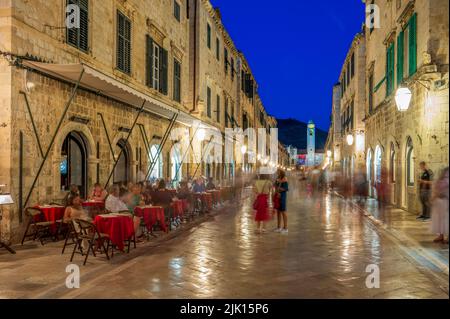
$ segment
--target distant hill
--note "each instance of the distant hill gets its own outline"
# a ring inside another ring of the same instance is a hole
[[[287,145],[291,145],[299,149],[307,149],[307,123],[302,122],[291,118],[286,119],[277,119],[278,123],[278,131],[279,139],[281,143]],[[320,129],[316,128],[316,149],[324,149],[328,133]]]

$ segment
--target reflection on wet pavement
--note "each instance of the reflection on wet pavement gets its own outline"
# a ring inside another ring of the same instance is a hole
[[[166,242],[139,250],[139,254],[111,264],[96,260],[82,269],[81,289],[69,290],[63,287],[67,258],[56,253],[58,247],[37,248],[50,250],[48,256],[31,255],[25,263],[19,259],[10,262],[5,254],[0,253],[0,297],[99,298],[448,298],[448,292],[441,288],[400,253],[398,247],[375,228],[349,204],[338,197],[319,194],[310,198],[302,191],[302,185],[293,185],[288,201],[289,235],[284,235],[272,232],[256,234],[253,220],[252,201],[249,197],[239,205],[232,206],[210,220]],[[366,266],[376,264],[380,269],[380,289],[370,289],[366,288]],[[56,277],[43,279],[43,270]],[[272,229],[276,227],[274,219],[267,229]],[[32,266],[38,263],[41,272],[36,271]]]

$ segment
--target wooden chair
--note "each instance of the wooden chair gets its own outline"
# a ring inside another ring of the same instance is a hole
[[[108,235],[100,233],[94,224],[88,221],[78,219],[73,220],[75,230],[74,234],[75,234],[76,241],[71,257],[70,262],[72,262],[75,253],[78,247],[82,247],[83,241],[87,242],[88,246],[83,265],[86,265],[87,260],[91,251],[95,258],[96,254],[95,252],[97,248],[97,244],[100,244],[100,250],[102,247],[108,261],[109,260],[108,249],[109,251],[110,240]],[[107,246],[105,248],[105,242],[107,242]]]
[[[51,236],[50,228],[54,223],[50,221],[45,221],[44,215],[39,209],[31,207],[27,207],[24,214],[28,217],[28,221],[26,229],[22,238],[21,244],[23,245],[26,238],[33,237],[33,241],[39,239],[42,245],[44,245],[43,238],[46,235]],[[33,232],[29,233],[30,229]]]
[[[65,249],[67,246],[76,244],[76,230],[73,221],[66,222],[68,223],[63,222],[66,226],[65,225],[66,230],[65,239],[61,254],[64,254],[65,250]],[[80,249],[81,254],[83,255],[82,247],[79,247]],[[70,243],[69,241],[70,239]]]

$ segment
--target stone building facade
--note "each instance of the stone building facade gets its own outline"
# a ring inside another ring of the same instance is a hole
[[[411,211],[420,211],[418,180],[420,172],[419,163],[424,160],[434,172],[436,177],[441,169],[448,166],[448,133],[449,125],[448,75],[449,57],[448,52],[449,40],[448,36],[449,20],[448,11],[449,3],[445,0],[410,0],[397,0],[395,1],[373,1],[380,15],[379,28],[366,27],[366,89],[367,95],[365,112],[366,142],[365,140],[366,168],[372,195],[377,196],[374,186],[380,182],[388,183],[390,191],[389,199],[393,204]],[[408,88],[413,95],[407,110],[399,111],[395,98],[399,88]]]
[[[193,174],[198,164],[188,164],[182,151],[173,146],[176,142],[168,136],[170,132],[178,128],[194,133],[194,122],[201,121],[203,127],[215,126],[222,132],[225,125],[225,112],[221,113],[220,122],[205,114],[206,88],[210,84],[215,96],[228,97],[237,104],[240,85],[238,71],[234,73],[235,79],[231,80],[230,61],[234,56],[237,69],[239,54],[208,1],[199,1],[205,21],[209,21],[219,39],[222,49],[226,46],[229,51],[229,70],[226,76],[222,50],[220,61],[213,61],[214,54],[196,51],[197,57],[192,55],[193,38],[202,39],[197,45],[206,47],[204,32],[192,28],[192,3],[188,0],[129,0],[101,1],[79,0],[37,1],[13,0],[0,2],[0,157],[0,181],[13,196],[15,204],[3,210],[2,237],[16,241],[23,230],[23,207],[63,199],[70,184],[77,184],[85,197],[96,182],[107,184],[142,180],[146,178],[164,178],[170,181],[179,180]],[[80,28],[66,28],[66,21],[72,22],[73,11],[65,12],[68,4],[80,7]],[[200,69],[193,78],[193,63],[202,60]],[[222,171],[214,176],[221,180],[227,177]]]
[[[345,178],[351,178],[354,174],[355,170],[362,169],[365,163],[364,158],[364,130],[365,102],[365,39],[364,32],[355,35],[342,67],[339,79],[339,84],[334,88],[333,95],[333,112],[334,137],[335,147],[340,149],[335,151],[335,161],[340,161],[339,165]]]

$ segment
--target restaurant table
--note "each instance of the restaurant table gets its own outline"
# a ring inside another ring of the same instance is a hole
[[[50,230],[53,235],[57,233],[58,230],[56,222],[58,220],[62,220],[64,216],[65,208],[64,206],[52,205],[39,205],[35,207],[35,208],[39,209],[43,214],[45,221],[54,223],[50,226]]]
[[[103,201],[99,201],[89,200],[82,203],[83,208],[87,210],[90,216],[93,218],[99,213],[103,212],[105,208],[105,202]]]
[[[159,221],[161,228],[164,232],[167,232],[167,227],[165,221],[165,219],[164,208],[160,206],[139,206],[134,209],[134,211],[136,216],[143,218],[145,224],[148,230],[148,231],[152,232],[153,228],[157,221]]]
[[[134,228],[133,219],[131,214],[107,214],[105,215],[97,215],[94,220],[94,223],[100,233],[103,233],[108,235],[111,241],[119,250],[124,251],[124,241],[130,239],[134,234]]]
[[[189,200],[187,199],[181,199],[183,212],[187,212],[189,209]]]
[[[211,210],[212,208],[212,195],[213,194],[204,192],[205,193],[194,193],[195,199],[200,198],[203,208],[207,210]]]
[[[183,214],[184,213],[183,204],[182,200],[174,200],[171,204],[171,206],[173,210],[173,217],[181,217]]]
[[[219,190],[211,190],[207,191],[207,192],[212,194],[212,196],[214,204],[218,204],[221,200],[221,191]]]

